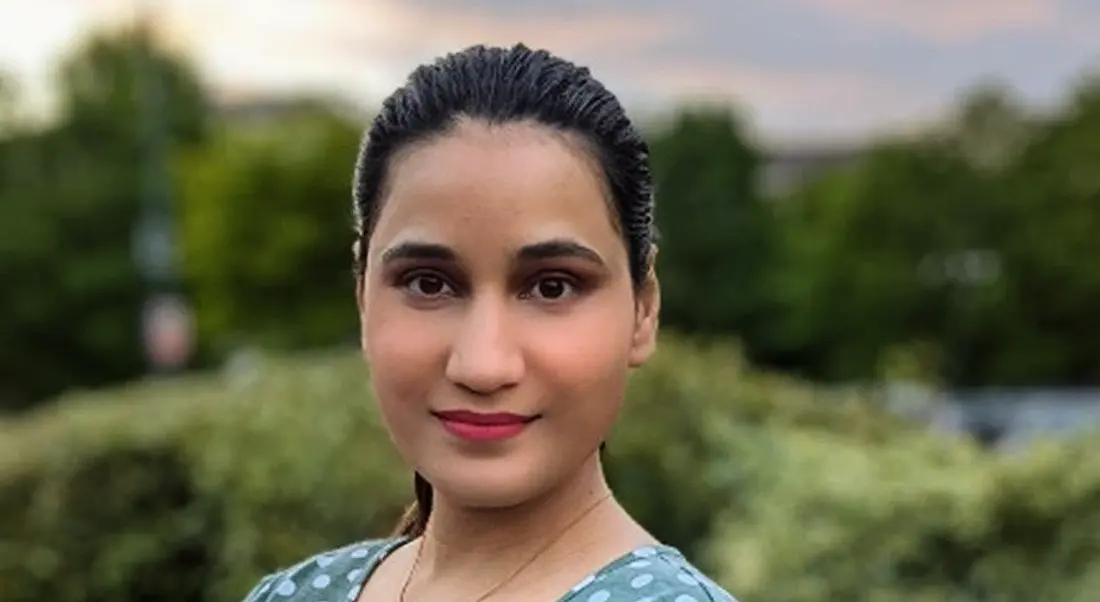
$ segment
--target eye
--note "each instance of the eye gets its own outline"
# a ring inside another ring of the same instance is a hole
[[[576,287],[573,282],[568,278],[557,276],[547,277],[537,280],[526,295],[544,301],[559,301],[566,298],[576,292]]]
[[[419,274],[409,277],[404,283],[404,287],[412,294],[419,297],[425,297],[429,298],[452,295],[453,291],[443,278],[435,275],[427,274]]]

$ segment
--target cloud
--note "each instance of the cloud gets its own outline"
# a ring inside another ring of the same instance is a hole
[[[589,57],[620,53],[625,56],[640,47],[682,35],[689,29],[685,21],[652,14],[625,15],[606,11],[590,11],[580,16],[548,15],[533,19],[523,15],[500,15],[474,9],[447,11],[401,2],[378,0],[238,0],[230,3],[213,0],[176,0],[165,13],[164,29],[176,41],[187,48],[219,88],[279,90],[296,86],[337,88],[343,92],[375,99],[399,84],[404,75],[416,65],[446,52],[476,43],[509,44],[521,41],[530,45],[550,48],[573,57]]]
[[[993,34],[1047,30],[1061,23],[1059,3],[1053,0],[811,0],[796,0],[803,5],[834,16],[857,20],[867,25],[892,29],[914,35],[926,40],[942,43],[955,43]]]
[[[981,77],[996,76],[1011,82],[1029,99],[1049,99],[1090,55],[1100,54],[1100,11],[1094,0],[726,0],[462,0],[148,0],[162,13],[161,34],[192,56],[217,92],[240,95],[314,92],[334,93],[369,106],[394,89],[412,68],[439,55],[474,43],[509,44],[519,41],[549,49],[589,67],[628,104],[662,111],[673,100],[696,99],[740,101],[764,130],[830,129],[857,132],[926,114]],[[0,0],[0,61],[41,62],[47,38],[51,47],[80,36],[88,24],[129,20],[138,0]]]
[[[1095,55],[1100,55],[1100,6],[1094,5],[1087,7],[1082,7],[1075,10],[1067,10],[1063,20],[1063,30],[1070,39],[1080,47]]]
[[[23,0],[0,0],[0,73],[16,78],[21,100],[30,116],[37,118],[47,118],[53,109],[52,85],[57,62],[75,50],[89,28],[103,26],[121,18],[126,4],[125,0],[89,0],[85,3],[74,0],[40,0],[34,3]]]
[[[848,72],[837,70],[789,70],[767,69],[745,64],[709,64],[705,62],[688,62],[666,63],[657,62],[648,64],[635,75],[654,89],[673,91],[672,97],[710,97],[744,98],[754,103],[778,105],[800,105],[812,104],[822,108],[844,106],[856,101],[895,99],[900,93],[899,88],[885,81],[872,78],[858,72]]]
[[[903,82],[873,77],[858,71],[815,69],[766,69],[747,64],[734,65],[699,62],[658,62],[626,77],[644,84],[650,94],[660,93],[664,103],[647,103],[668,105],[669,100],[679,103],[733,101],[748,123],[750,130],[772,140],[847,139],[869,129],[881,129],[884,124],[892,124],[893,128],[933,119],[942,107],[925,95],[913,94]]]
[[[814,60],[812,47],[804,51],[802,64],[792,60],[791,48],[800,44],[780,36],[745,35],[745,29],[756,30],[767,15],[743,11],[739,19],[720,26],[715,17],[728,9],[695,10],[677,18],[663,13],[668,6],[612,11],[605,1],[599,7],[554,14],[523,1],[499,11],[417,6],[411,2],[398,7],[391,5],[385,14],[386,36],[367,36],[350,27],[317,41],[336,55],[382,58],[393,73],[402,73],[440,53],[478,42],[506,44],[521,40],[530,45],[545,47],[591,67],[597,75],[628,104],[650,111],[681,101],[736,101],[756,128],[781,136],[841,136],[891,122],[924,118],[936,108],[925,91],[915,92],[907,87],[904,78],[874,73],[851,65],[824,64]],[[365,10],[360,3],[338,20],[345,23],[364,22],[350,13]],[[765,48],[777,49],[778,54],[767,55]]]
[[[309,43],[345,52],[382,52],[393,54],[432,56],[478,43],[505,45],[522,42],[530,46],[547,48],[564,55],[578,56],[609,53],[627,53],[690,33],[691,21],[686,17],[671,16],[661,13],[588,10],[578,13],[553,13],[538,15],[499,13],[472,6],[455,9],[421,6],[411,3],[350,0],[330,0],[330,27],[324,40],[314,40]]]
[[[588,66],[628,104],[653,107],[684,100],[738,101],[770,129],[796,130],[810,122],[814,127],[835,130],[864,118],[912,113],[913,99],[901,82],[846,68],[777,66],[731,57],[736,51],[715,41],[716,31],[706,13],[671,17],[664,8],[612,11],[606,2],[592,8],[556,13],[522,2],[498,10],[374,2],[330,1],[332,19],[324,38],[298,40],[316,52],[326,52],[332,61],[342,57],[387,64],[389,72],[402,75],[417,64],[442,53],[475,43],[508,44],[520,41],[532,46],[545,47]],[[365,32],[362,23],[385,22],[385,32]]]

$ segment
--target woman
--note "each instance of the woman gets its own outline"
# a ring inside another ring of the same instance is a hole
[[[674,549],[660,544],[628,515],[611,494],[601,468],[600,449],[620,410],[630,372],[653,354],[658,327],[659,292],[654,270],[653,200],[647,148],[614,96],[584,69],[544,52],[518,46],[509,49],[474,47],[419,68],[384,104],[366,137],[355,169],[354,196],[358,239],[354,248],[362,347],[382,415],[396,448],[415,469],[415,502],[392,539],[363,542],[316,556],[260,581],[245,602],[399,601],[404,602],[557,601],[584,602],[733,600]]]

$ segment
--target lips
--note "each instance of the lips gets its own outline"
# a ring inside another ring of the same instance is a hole
[[[450,422],[480,426],[499,426],[523,424],[533,421],[538,416],[527,416],[509,413],[482,413],[467,411],[442,411],[433,414],[442,420]]]
[[[524,431],[530,423],[536,420],[539,416],[527,416],[510,413],[484,413],[465,411],[445,411],[433,413],[448,433],[460,439],[471,442],[483,443],[498,441],[515,437]]]

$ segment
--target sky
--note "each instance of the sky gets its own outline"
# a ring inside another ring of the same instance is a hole
[[[163,36],[192,57],[214,90],[223,97],[300,92],[332,93],[368,107],[394,89],[413,66],[472,43],[509,44],[519,41],[550,50],[588,67],[635,112],[660,111],[685,100],[733,102],[759,134],[779,139],[825,139],[860,138],[937,118],[970,86],[991,78],[1009,83],[1024,100],[1040,105],[1057,102],[1081,76],[1100,67],[1100,0],[629,0],[142,0],[157,11]],[[123,23],[133,16],[140,0],[0,0],[0,70],[16,74],[35,103],[47,100],[49,75],[59,56],[75,47],[95,27]]]

